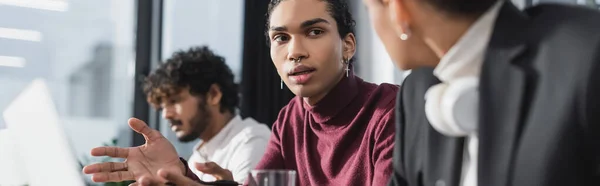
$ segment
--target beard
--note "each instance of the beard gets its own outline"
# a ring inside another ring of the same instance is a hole
[[[211,116],[209,112],[207,110],[205,101],[201,101],[198,107],[198,109],[194,116],[190,119],[189,123],[191,127],[191,128],[190,132],[182,136],[178,136],[178,140],[185,143],[193,141],[199,138],[201,134],[205,131],[211,121]],[[181,124],[181,121],[170,121],[174,124]]]

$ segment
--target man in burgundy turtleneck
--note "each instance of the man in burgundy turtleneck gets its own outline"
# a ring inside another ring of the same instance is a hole
[[[386,185],[392,169],[392,153],[394,141],[394,116],[395,98],[399,88],[390,84],[375,85],[364,81],[351,72],[352,60],[356,47],[356,40],[354,36],[354,21],[348,11],[348,7],[343,0],[272,0],[268,10],[268,34],[271,50],[271,56],[281,78],[297,97],[281,110],[272,130],[272,134],[265,154],[255,169],[289,169],[297,171],[299,185]]]
[[[321,100],[316,104],[311,106],[298,97],[294,99],[285,107],[281,110],[278,118],[273,127],[272,135],[265,154],[256,169],[290,169],[297,170],[299,185],[386,185],[391,171],[392,147],[394,143],[394,123],[394,116],[393,112],[395,96],[398,89],[396,86],[385,84],[378,86],[364,81],[351,74],[348,78],[344,78]]]

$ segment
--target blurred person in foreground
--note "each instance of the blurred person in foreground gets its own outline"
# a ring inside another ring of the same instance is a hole
[[[243,119],[235,113],[239,100],[237,86],[234,82],[234,76],[222,57],[215,54],[207,47],[202,47],[193,47],[186,51],[177,51],[157,69],[147,77],[143,86],[149,102],[156,108],[162,111],[162,117],[168,121],[172,130],[181,142],[189,142],[199,138],[200,142],[194,147],[193,153],[189,160],[188,166],[193,168],[188,171],[184,164],[185,160],[179,158],[170,143],[159,132],[149,128],[141,121],[134,119],[130,120],[130,125],[133,129],[146,135],[147,142],[144,146],[129,148],[103,147],[92,149],[92,155],[99,156],[116,156],[128,159],[123,163],[115,162],[90,165],[84,168],[84,173],[93,174],[92,180],[98,182],[111,182],[135,179],[145,175],[154,175],[159,167],[163,166],[172,170],[190,175],[191,170],[201,181],[232,180],[243,183],[249,173],[255,166],[263,155],[270,136],[270,131],[266,125],[258,123],[252,119]]]
[[[600,94],[600,13],[593,9],[564,5],[538,5],[521,12],[510,1],[498,0],[364,0],[376,31],[396,65],[403,70],[412,69],[412,73],[405,79],[396,108],[396,138],[394,154],[394,170],[390,185],[401,186],[435,185],[440,186],[537,186],[600,185]]]

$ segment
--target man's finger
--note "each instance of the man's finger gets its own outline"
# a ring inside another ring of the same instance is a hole
[[[217,164],[213,162],[208,162],[204,163],[195,163],[195,165],[196,169],[204,173],[209,174],[217,174],[222,173],[227,170],[222,168]]]
[[[131,180],[134,180],[135,178],[133,173],[129,171],[120,171],[116,172],[112,172],[110,173],[106,172],[98,173],[92,175],[92,181],[97,182],[119,182]]]
[[[159,132],[151,128],[144,122],[143,121],[136,118],[130,118],[128,121],[130,128],[132,129],[138,133],[142,134],[147,140],[151,141],[161,138],[162,136]]]
[[[127,157],[129,153],[129,148],[111,147],[96,147],[91,150],[91,155],[94,156],[107,156],[117,158],[127,158]]]
[[[126,171],[127,169],[128,168],[126,163],[118,162],[107,162],[103,163],[98,163],[86,166],[83,168],[83,172],[86,174],[90,174],[104,172],[105,172]]]
[[[140,184],[138,185],[145,186],[151,186],[153,183],[150,179],[146,177],[143,177],[141,178],[136,182]]]
[[[149,178],[149,177],[144,176],[139,179],[138,179],[136,183],[139,183],[139,186],[161,186],[166,185],[154,179]]]
[[[161,169],[161,170],[158,171],[158,175],[164,179],[165,179],[171,183],[173,183],[176,185],[196,186],[200,186],[200,184],[195,182],[192,180],[186,177],[182,174],[175,173]]]
[[[221,168],[219,165],[213,162],[209,162],[205,163],[195,163],[195,165],[196,169],[206,174],[210,174],[219,180],[233,180],[232,175],[230,171],[226,169]]]

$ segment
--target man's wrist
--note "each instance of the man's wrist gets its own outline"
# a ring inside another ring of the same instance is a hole
[[[187,161],[184,159],[180,157],[179,160],[180,158],[180,162],[179,167],[181,171],[181,172],[184,176],[188,174],[187,170],[188,171]]]
[[[188,166],[188,164],[186,160],[180,157],[179,159],[180,159],[181,164],[183,164],[183,169],[182,174],[184,174],[184,176],[189,178],[195,181],[199,181],[200,180],[194,173],[189,170],[191,170]]]

